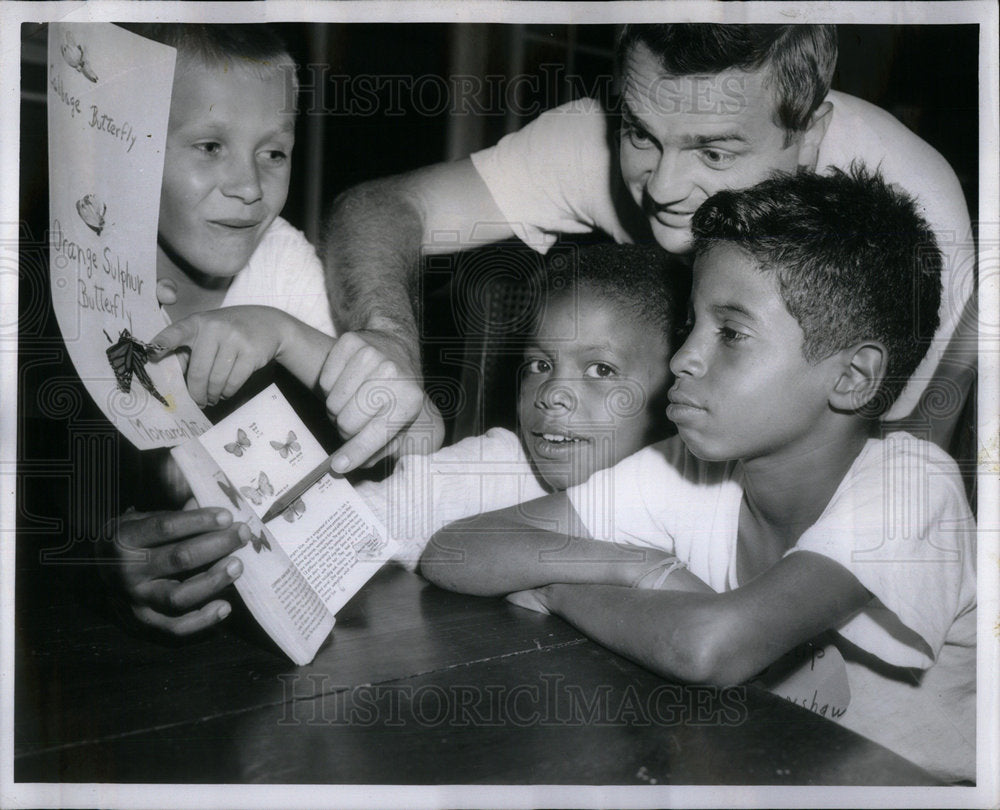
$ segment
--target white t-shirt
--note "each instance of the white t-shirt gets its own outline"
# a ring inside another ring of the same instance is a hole
[[[946,780],[974,779],[976,643],[975,526],[954,460],[936,446],[901,431],[867,442],[816,523],[804,532],[789,554],[804,550],[823,554],[847,568],[874,596],[870,604],[835,629],[836,646],[844,658],[850,701],[838,722],[882,744]],[[741,469],[736,463],[714,464],[697,460],[676,437],[642,450],[608,470],[597,472],[588,482],[568,490],[568,496],[594,539],[665,549],[687,562],[692,572],[719,592],[738,588],[736,561],[738,520],[742,498]]]
[[[386,525],[390,534],[400,543],[401,550],[395,558],[410,571],[414,569],[427,542],[434,533],[451,522],[542,497],[546,492],[533,470],[518,437],[507,429],[495,428],[480,436],[470,437],[429,455],[409,455],[401,458],[391,476],[380,482],[363,482],[356,488],[372,510]]]
[[[514,232],[532,247],[544,253],[560,235],[602,230],[619,242],[653,242],[647,222],[622,183],[613,120],[594,99],[580,99],[549,111],[492,147],[471,155],[473,163]],[[932,375],[974,289],[975,251],[967,208],[958,179],[944,158],[889,113],[858,98],[834,91],[827,98],[833,105],[832,116],[819,152],[817,169],[833,166],[846,170],[854,160],[860,160],[914,196],[935,233],[944,256],[939,328],[926,356],[885,418],[899,420],[912,412]]]
[[[313,246],[300,231],[278,216],[267,230],[247,264],[233,279],[221,306],[257,305],[270,306],[284,311],[310,326],[332,336],[336,334],[326,291],[322,265]]]

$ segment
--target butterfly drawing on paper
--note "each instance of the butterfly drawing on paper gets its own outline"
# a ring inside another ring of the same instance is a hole
[[[60,49],[64,59],[68,65],[82,74],[90,81],[94,83],[98,82],[98,77],[86,60],[86,56],[83,48],[77,44],[71,31],[67,31]]]
[[[165,406],[169,408],[169,403],[158,391],[145,369],[149,352],[162,351],[163,347],[153,344],[147,344],[133,337],[127,329],[123,329],[117,342],[108,348],[106,352],[109,362],[116,377],[118,389],[126,393],[131,393],[131,385],[133,374],[147,391]],[[106,336],[111,343],[110,335],[105,331]]]
[[[282,515],[285,520],[290,523],[294,522],[304,515],[306,508],[306,506],[300,497],[286,508]]]
[[[296,435],[293,431],[289,431],[287,441],[283,443],[281,442],[272,440],[269,442],[272,448],[278,452],[282,458],[288,458],[290,454],[297,453],[301,450],[301,446],[297,439]]]
[[[261,527],[260,534],[256,536],[251,530],[250,537],[250,541],[255,552],[259,554],[265,548],[271,551],[271,547],[266,537],[263,527]]]
[[[216,479],[220,488],[236,509],[240,509],[239,496],[236,489],[224,474],[221,479]]]
[[[237,432],[236,441],[224,444],[224,449],[229,453],[238,457],[242,457],[245,449],[251,447],[251,442],[244,430],[241,427]]]
[[[96,194],[91,193],[86,195],[76,202],[76,209],[83,222],[93,231],[100,236],[105,225],[105,220],[104,215],[107,209],[106,204],[101,202]]]
[[[240,487],[240,492],[255,505],[262,505],[264,498],[274,495],[274,488],[265,472],[261,471],[258,477],[257,487],[244,486]]]
[[[375,559],[378,554],[386,544],[386,540],[380,538],[376,532],[371,532],[353,544],[353,549],[359,560],[368,560]]]

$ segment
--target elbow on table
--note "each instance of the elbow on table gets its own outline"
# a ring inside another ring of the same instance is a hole
[[[723,687],[736,685],[752,677],[759,669],[745,647],[745,634],[741,634],[738,624],[728,615],[727,611],[710,608],[703,620],[683,628],[674,628],[668,643],[657,645],[652,668],[668,676],[690,683],[705,684]]]

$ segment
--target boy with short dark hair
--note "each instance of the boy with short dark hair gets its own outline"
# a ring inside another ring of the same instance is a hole
[[[676,378],[667,412],[680,435],[643,451],[561,495],[457,524],[435,535],[422,560],[422,573],[445,587],[483,595],[538,589],[514,598],[560,615],[612,649],[669,677],[696,682],[735,683],[753,678],[800,644],[822,647],[823,673],[803,669],[784,679],[772,668],[763,676],[774,691],[835,719],[950,781],[975,779],[975,527],[954,462],[936,446],[899,431],[880,438],[876,414],[886,409],[913,371],[936,327],[940,288],[940,254],[929,229],[909,198],[857,167],[849,174],[780,176],[745,191],[719,192],[693,218],[696,241],[690,334],[670,364]],[[677,555],[667,563],[654,556],[637,577],[635,563],[653,550]]]

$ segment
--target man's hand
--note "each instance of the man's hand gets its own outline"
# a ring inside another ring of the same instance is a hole
[[[242,574],[242,565],[238,559],[226,557],[249,541],[249,532],[245,524],[233,524],[231,514],[223,509],[204,508],[191,510],[148,513],[130,511],[115,519],[116,525],[112,541],[101,546],[99,555],[103,558],[105,579],[122,592],[133,613],[140,622],[173,635],[184,636],[209,627],[229,615],[231,607],[228,601],[213,598]],[[210,565],[207,569],[181,579],[177,578]]]
[[[319,377],[319,385],[326,399],[326,407],[331,419],[335,419],[340,433],[347,440],[331,465],[336,472],[343,473],[364,465],[370,466],[385,456],[398,457],[403,454],[432,452],[441,446],[444,436],[444,423],[439,411],[422,391],[422,379],[402,342],[388,333],[366,330],[342,334],[327,357]]]

